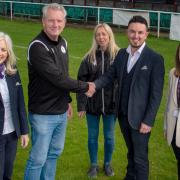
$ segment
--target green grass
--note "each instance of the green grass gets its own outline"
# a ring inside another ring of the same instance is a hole
[[[175,53],[178,42],[176,41],[171,41],[166,38],[158,38],[150,36],[147,42],[150,47],[162,54],[165,60],[166,70],[164,91],[164,95],[162,101],[151,136],[149,147],[150,171],[150,180],[176,180],[177,178],[176,161],[173,153],[171,147],[168,147],[163,135],[163,116],[165,107],[168,75],[170,68],[173,67]],[[79,119],[76,110],[75,94],[72,94],[73,99],[74,115],[73,119],[68,124],[64,151],[58,162],[56,180],[86,180],[87,178],[86,173],[89,166],[89,160],[87,148],[87,128],[85,119]],[[27,86],[28,82],[27,71],[26,48],[21,48],[16,46],[23,46],[27,47],[29,42],[38,34],[41,29],[41,24],[37,22],[30,22],[12,20],[12,21],[5,19],[0,19],[0,31],[3,31],[7,33],[12,37],[14,44],[14,49],[17,56],[19,58],[18,63],[18,67],[20,72],[23,85],[26,103],[27,105]],[[90,47],[92,38],[93,30],[79,27],[74,28],[68,26],[63,33],[63,36],[67,39],[68,43],[70,59],[70,75],[75,78],[82,58]],[[98,176],[98,180],[104,180],[108,179],[117,180],[121,179],[125,176],[127,162],[126,155],[127,150],[117,122],[116,124],[115,135],[116,141],[115,150],[113,156],[112,164],[115,171],[115,176],[111,178],[104,177],[102,170]],[[19,145],[14,169],[13,180],[19,180],[23,179],[24,170],[30,147],[24,150],[23,151]],[[101,122],[99,141],[99,148],[98,157],[100,167],[103,167],[103,147],[102,124]],[[122,47],[126,47],[128,44],[127,38],[125,34],[121,32],[116,32],[115,35],[117,43]]]

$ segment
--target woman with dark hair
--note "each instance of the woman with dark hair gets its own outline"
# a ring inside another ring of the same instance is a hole
[[[172,145],[173,150],[177,160],[178,176],[178,180],[180,180],[180,43],[177,48],[175,60],[175,67],[170,70],[169,77],[169,88],[167,104],[164,123],[165,136],[169,145]]]

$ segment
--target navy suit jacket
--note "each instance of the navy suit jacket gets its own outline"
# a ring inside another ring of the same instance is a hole
[[[128,120],[131,127],[135,129],[139,129],[142,122],[150,126],[153,126],[156,115],[161,101],[163,89],[164,77],[164,62],[163,57],[155,52],[151,49],[145,46],[136,64],[130,89],[128,105]],[[122,83],[123,72],[127,62],[129,54],[126,51],[126,49],[121,49],[118,53],[113,64],[108,72],[104,74],[101,78],[95,81],[96,87],[98,89],[102,88],[108,85],[116,79],[117,79],[118,83],[118,91],[116,99],[116,111],[118,116],[119,105],[121,100],[120,98]]]
[[[15,75],[7,75],[5,76],[9,92],[11,109],[13,123],[15,128],[16,133],[18,137],[21,135],[28,134],[29,131],[28,126],[27,117],[25,107],[23,92],[21,82],[18,71]],[[4,124],[4,113],[5,111],[1,95],[0,93],[0,136],[2,135]]]

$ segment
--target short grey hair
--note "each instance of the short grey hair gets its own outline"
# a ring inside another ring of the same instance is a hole
[[[63,12],[64,16],[65,19],[66,17],[67,13],[64,7],[61,5],[57,3],[51,3],[46,5],[45,5],[42,10],[43,16],[43,18],[46,18],[47,17],[47,13],[48,9],[59,10],[59,11]]]

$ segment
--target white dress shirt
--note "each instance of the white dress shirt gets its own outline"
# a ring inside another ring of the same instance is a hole
[[[2,98],[5,111],[4,118],[4,122],[3,135],[6,134],[8,134],[14,131],[15,131],[14,125],[13,124],[11,111],[10,102],[9,92],[7,84],[5,77],[5,75],[3,79],[0,79],[0,91]],[[4,75],[4,72],[3,73]]]
[[[129,73],[138,60],[142,52],[142,51],[144,48],[146,44],[145,41],[138,50],[132,55],[131,49],[131,45],[130,44],[126,50],[129,55],[128,59],[127,68],[127,72]]]

